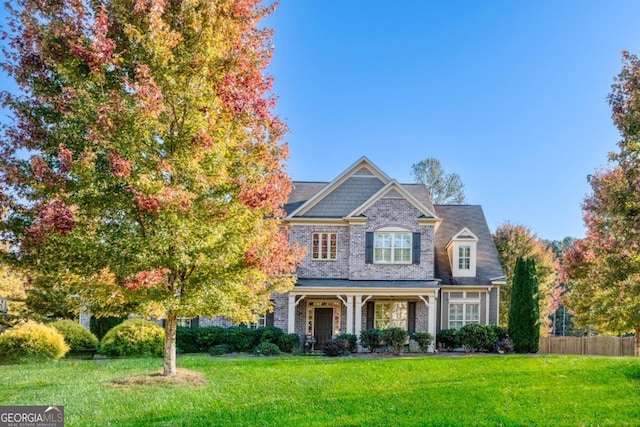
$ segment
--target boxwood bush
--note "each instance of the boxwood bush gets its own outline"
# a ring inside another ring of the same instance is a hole
[[[497,341],[497,336],[492,327],[479,324],[467,324],[458,331],[458,341],[465,351],[470,352],[492,352]]]
[[[337,336],[337,340],[338,339],[346,340],[348,343],[348,351],[352,353],[356,353],[357,351],[357,336],[353,334],[348,334],[344,333],[346,334],[341,334]]]
[[[276,344],[264,341],[257,345],[254,351],[255,354],[261,356],[277,356],[281,353],[279,348]]]
[[[382,330],[381,335],[381,339],[383,344],[391,349],[392,353],[397,355],[400,351],[400,347],[407,344],[408,333],[405,329],[398,327],[393,327]]]
[[[125,321],[129,317],[97,317],[92,315],[90,318],[90,331],[100,340],[104,337],[109,330],[121,323]]]
[[[65,355],[70,349],[65,342],[63,335],[55,328],[37,322],[29,321],[7,330],[0,335],[0,361],[10,363],[23,363],[49,361],[54,361],[59,359]]]
[[[62,334],[67,345],[69,345],[71,353],[91,349],[97,349],[99,342],[97,337],[77,322],[72,320],[60,320],[49,324],[56,329]]]
[[[377,351],[382,345],[381,331],[378,329],[372,328],[361,330],[360,336],[360,340],[362,347],[368,350],[373,353]]]
[[[141,319],[129,319],[111,329],[104,337],[101,342],[99,348],[99,353],[105,355],[113,357],[124,356],[162,356],[164,343],[164,329],[154,322]]]
[[[412,334],[411,338],[417,343],[420,348],[422,352],[426,352],[429,347],[433,341],[433,337],[431,333],[422,331],[417,331]]]
[[[293,333],[283,334],[280,338],[279,343],[278,341],[278,346],[282,352],[290,353],[299,348],[300,346],[300,338],[297,334]]]
[[[452,351],[457,348],[461,347],[458,338],[458,329],[443,329],[437,333],[436,338],[437,348],[447,351]]]

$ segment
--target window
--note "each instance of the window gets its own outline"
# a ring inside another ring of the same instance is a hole
[[[312,258],[315,260],[335,260],[337,257],[337,233],[313,233],[312,240]]]
[[[471,263],[471,246],[459,246],[458,266],[460,270],[469,270]]]
[[[375,302],[375,311],[374,324],[376,329],[386,329],[394,327],[398,327],[406,329],[408,324],[408,306],[407,302]]]
[[[177,320],[177,326],[181,327],[185,327],[190,328],[191,326],[191,318],[185,317],[178,317]]]
[[[374,263],[398,263],[407,264],[411,262],[411,233],[407,232],[376,232],[374,235]]]
[[[449,306],[449,328],[456,329],[462,328],[464,325],[472,323],[480,323],[480,303],[451,303]]]
[[[267,326],[267,317],[266,313],[260,314],[256,322],[249,322],[246,326],[251,329],[256,329],[260,327],[264,327]]]

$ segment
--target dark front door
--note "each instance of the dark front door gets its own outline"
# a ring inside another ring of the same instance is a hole
[[[314,327],[315,349],[321,349],[324,343],[331,340],[333,333],[333,308],[314,308]]]

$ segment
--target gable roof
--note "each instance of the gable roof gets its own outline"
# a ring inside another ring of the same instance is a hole
[[[498,254],[496,249],[481,206],[477,205],[434,205],[435,210],[442,221],[435,234],[435,278],[442,280],[442,285],[489,285],[493,282],[500,281],[504,276]],[[465,229],[477,237],[476,266],[476,277],[458,277],[453,279],[448,254],[446,248],[451,240],[462,233]]]
[[[388,195],[395,195],[408,201],[421,212],[424,217],[437,220],[438,218],[434,211],[429,209],[428,207],[414,196],[395,180],[391,180],[382,188],[361,205],[347,215],[349,217],[355,217],[360,215],[369,207],[379,200]]]
[[[291,212],[288,217],[298,216],[315,217],[343,217],[362,203],[391,180],[385,173],[364,156],[363,156],[333,180]],[[313,213],[313,208],[317,206],[326,198],[330,198],[324,205],[325,209],[317,209]]]
[[[423,213],[425,217],[437,218],[425,184],[401,184],[393,180],[367,158],[363,156],[331,182],[308,182],[294,181],[292,191],[287,202],[284,207],[289,219],[293,217],[316,218],[345,218],[367,203],[373,198],[377,199],[389,193],[391,184],[401,197],[407,199]]]

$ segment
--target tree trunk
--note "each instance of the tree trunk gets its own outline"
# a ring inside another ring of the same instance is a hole
[[[634,356],[639,357],[640,355],[640,324],[635,326],[634,347]]]
[[[177,317],[176,313],[171,310],[167,312],[165,323],[164,355],[164,367],[163,376],[172,376],[176,374],[176,335]]]

